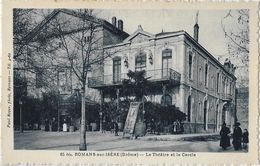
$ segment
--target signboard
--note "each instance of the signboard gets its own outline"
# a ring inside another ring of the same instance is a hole
[[[138,114],[140,104],[142,103],[140,102],[132,102],[131,101],[130,106],[127,117],[125,124],[124,131],[123,130],[124,136],[122,137],[129,137],[129,136],[131,137],[134,133],[135,126]]]

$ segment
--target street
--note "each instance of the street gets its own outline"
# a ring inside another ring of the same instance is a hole
[[[192,152],[234,152],[233,147],[229,147],[227,150],[223,151],[219,146],[219,137],[212,135],[201,134],[201,135],[196,134],[170,135],[161,135],[157,136],[155,135],[147,136],[132,140],[122,138],[122,133],[119,133],[119,137],[109,132],[104,133],[96,132],[87,132],[86,136],[87,142],[87,149],[91,151],[161,151]],[[79,146],[79,132],[55,132],[33,131],[26,131],[22,133],[16,132],[14,134],[14,149],[41,150],[78,150]],[[235,152],[246,152],[245,150]]]

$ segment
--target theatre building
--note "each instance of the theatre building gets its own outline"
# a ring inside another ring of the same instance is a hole
[[[100,76],[94,76],[89,79],[89,87],[97,89],[101,92],[102,102],[110,98],[112,93],[116,94],[118,98],[122,99],[126,97],[122,92],[122,80],[127,78],[127,73],[129,70],[136,71],[145,70],[147,78],[156,85],[156,88],[151,88],[149,92],[145,97],[146,101],[171,104],[176,106],[187,115],[186,121],[184,123],[184,133],[205,132],[213,132],[219,130],[224,121],[229,126],[234,125],[235,91],[236,77],[234,76],[235,68],[227,58],[223,65],[203,47],[198,41],[199,33],[199,26],[196,22],[194,26],[194,33],[193,37],[183,30],[174,32],[163,32],[156,34],[152,34],[143,30],[140,24],[135,32],[120,43],[103,47],[105,52],[115,52],[112,57],[106,59],[101,69],[102,71]]]

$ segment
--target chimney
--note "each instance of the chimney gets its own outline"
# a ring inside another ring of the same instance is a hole
[[[118,29],[122,31],[123,31],[123,22],[120,18],[120,20],[118,20]]]
[[[199,25],[196,23],[194,26],[194,38],[198,43],[199,31]]]
[[[117,20],[116,17],[112,17],[112,25],[116,27]]]

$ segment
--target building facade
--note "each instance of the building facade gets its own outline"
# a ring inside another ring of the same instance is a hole
[[[95,63],[95,58],[102,59],[103,55],[103,47],[109,44],[116,44],[121,42],[130,35],[123,30],[123,21],[114,17],[112,19],[112,23],[102,19],[98,18],[94,15],[92,16],[84,15],[84,11],[63,9],[54,9],[30,32],[25,36],[23,40],[26,45],[23,54],[15,59],[14,64],[14,79],[17,80],[21,79],[23,81],[16,81],[14,87],[17,87],[15,91],[20,92],[23,86],[23,94],[15,93],[14,99],[18,101],[14,104],[15,110],[15,116],[18,116],[19,112],[18,100],[28,97],[38,99],[42,101],[44,94],[51,93],[49,92],[58,94],[61,99],[58,107],[60,116],[67,116],[69,107],[73,106],[73,101],[69,101],[74,97],[81,87],[80,82],[70,64],[66,48],[70,55],[72,55],[73,51],[79,53],[77,49],[82,41],[85,45],[84,49],[95,49],[95,55],[91,56],[90,59],[91,65],[88,66],[88,76],[100,74],[100,63]],[[86,87],[87,94],[85,102],[90,103],[96,102],[100,99],[97,91],[91,88]],[[94,27],[93,34],[89,27],[91,23]],[[74,69],[78,67],[76,70],[83,70],[75,64]],[[45,11],[40,9],[35,11],[35,13]],[[78,63],[82,66],[82,62],[78,59]],[[53,115],[57,120],[57,112]],[[53,109],[55,110],[57,106],[55,104]],[[91,62],[91,58],[93,58],[93,63]],[[65,48],[65,43],[68,46]],[[22,87],[20,82],[23,83]],[[93,45],[90,47],[87,45]],[[76,57],[74,63],[76,63]],[[79,57],[80,55],[75,55]]]
[[[129,70],[136,71],[145,70],[147,79],[154,84],[145,97],[146,101],[165,104],[165,103],[174,105],[187,115],[186,121],[184,123],[184,132],[188,133],[205,132],[211,132],[219,130],[224,121],[230,127],[234,122],[234,115],[235,93],[236,79],[234,75],[235,68],[228,59],[222,64],[215,58],[202,46],[198,43],[199,26],[195,23],[194,30],[194,38],[184,31],[170,32],[163,32],[156,34],[152,34],[143,30],[140,24],[137,30],[122,42],[117,44],[106,46],[104,48],[104,52],[114,52],[113,56],[105,60],[102,68],[101,75],[90,77],[88,87],[100,90],[102,103],[115,95],[118,100],[124,100],[125,97],[123,93],[122,80],[127,78],[127,73]]]

